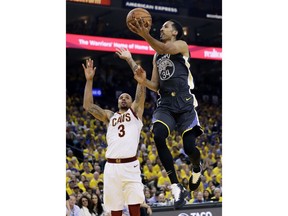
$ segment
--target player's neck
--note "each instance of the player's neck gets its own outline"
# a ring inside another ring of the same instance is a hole
[[[123,107],[121,110],[120,108],[118,112],[121,114],[125,113],[129,108],[125,108],[125,110]]]

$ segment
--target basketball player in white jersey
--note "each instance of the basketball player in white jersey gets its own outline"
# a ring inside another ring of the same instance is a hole
[[[118,99],[118,106],[119,110],[115,113],[110,110],[103,109],[94,103],[92,93],[93,78],[95,74],[96,69],[93,65],[93,60],[89,59],[86,62],[86,66],[82,63],[86,79],[86,83],[84,93],[84,100],[83,105],[84,109],[93,115],[97,119],[104,122],[107,127],[107,132],[106,137],[108,146],[106,153],[106,158],[107,162],[104,169],[104,208],[114,216],[122,216],[122,212],[124,205],[128,205],[129,211],[131,216],[140,216],[140,205],[145,201],[139,161],[136,156],[141,130],[143,125],[142,121],[142,117],[144,109],[144,104],[146,92],[146,88],[139,84],[138,83],[134,102],[128,93],[122,93]],[[134,62],[134,74],[144,73],[144,70]]]

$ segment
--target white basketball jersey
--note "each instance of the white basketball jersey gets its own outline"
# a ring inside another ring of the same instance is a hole
[[[130,107],[125,113],[121,114],[117,112],[110,118],[109,124],[107,130],[106,138],[108,146],[106,153],[106,158],[127,158],[135,156],[137,152],[141,129],[142,129],[143,125],[142,121],[134,114]]]

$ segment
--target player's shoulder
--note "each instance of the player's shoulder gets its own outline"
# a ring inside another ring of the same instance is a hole
[[[173,42],[183,46],[188,46],[187,42],[183,40],[180,39]]]
[[[137,115],[137,111],[135,107],[130,107],[129,110],[133,115],[136,119],[139,119],[139,116]]]

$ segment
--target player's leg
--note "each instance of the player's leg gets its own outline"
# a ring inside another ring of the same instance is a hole
[[[124,204],[125,204],[124,200],[124,196],[122,190],[122,181],[118,164],[114,164],[107,162],[106,162],[104,170],[104,204],[105,208],[107,211],[111,211],[111,216],[122,216],[122,212]]]
[[[153,125],[153,129],[152,131],[154,135],[154,139],[158,153],[160,160],[166,171],[172,184],[175,183],[179,183],[177,176],[175,171],[173,158],[171,153],[166,144],[166,139],[168,136],[168,131],[167,126],[166,126],[161,122],[155,122]]]
[[[123,180],[123,191],[125,202],[128,206],[130,216],[140,216],[140,204],[144,202],[145,202],[144,189],[143,183],[142,182],[141,175],[140,164],[138,160],[132,162],[123,164],[122,178]]]
[[[111,211],[111,216],[122,216],[122,210],[118,211]]]
[[[189,157],[192,164],[192,174],[190,178],[189,179],[189,187],[191,191],[193,191],[197,189],[200,184],[201,180],[200,178],[201,174],[201,166],[200,162],[201,158],[200,152],[196,145],[195,141],[197,137],[201,135],[203,132],[199,122],[197,113],[194,109],[189,112],[183,114],[178,118],[178,122],[180,126],[180,131],[182,135],[184,151]]]
[[[171,191],[174,198],[174,205],[176,209],[182,208],[181,207],[186,204],[185,197],[189,194],[179,182],[177,176],[174,166],[174,163],[172,155],[166,144],[166,139],[170,133],[170,131],[174,130],[175,126],[175,121],[168,111],[158,109],[154,114],[152,122],[153,122],[153,129],[152,131],[154,135],[154,139],[160,160],[166,171],[172,184],[171,187],[172,191]]]
[[[140,216],[140,204],[135,204],[133,205],[128,205],[130,216]]]

